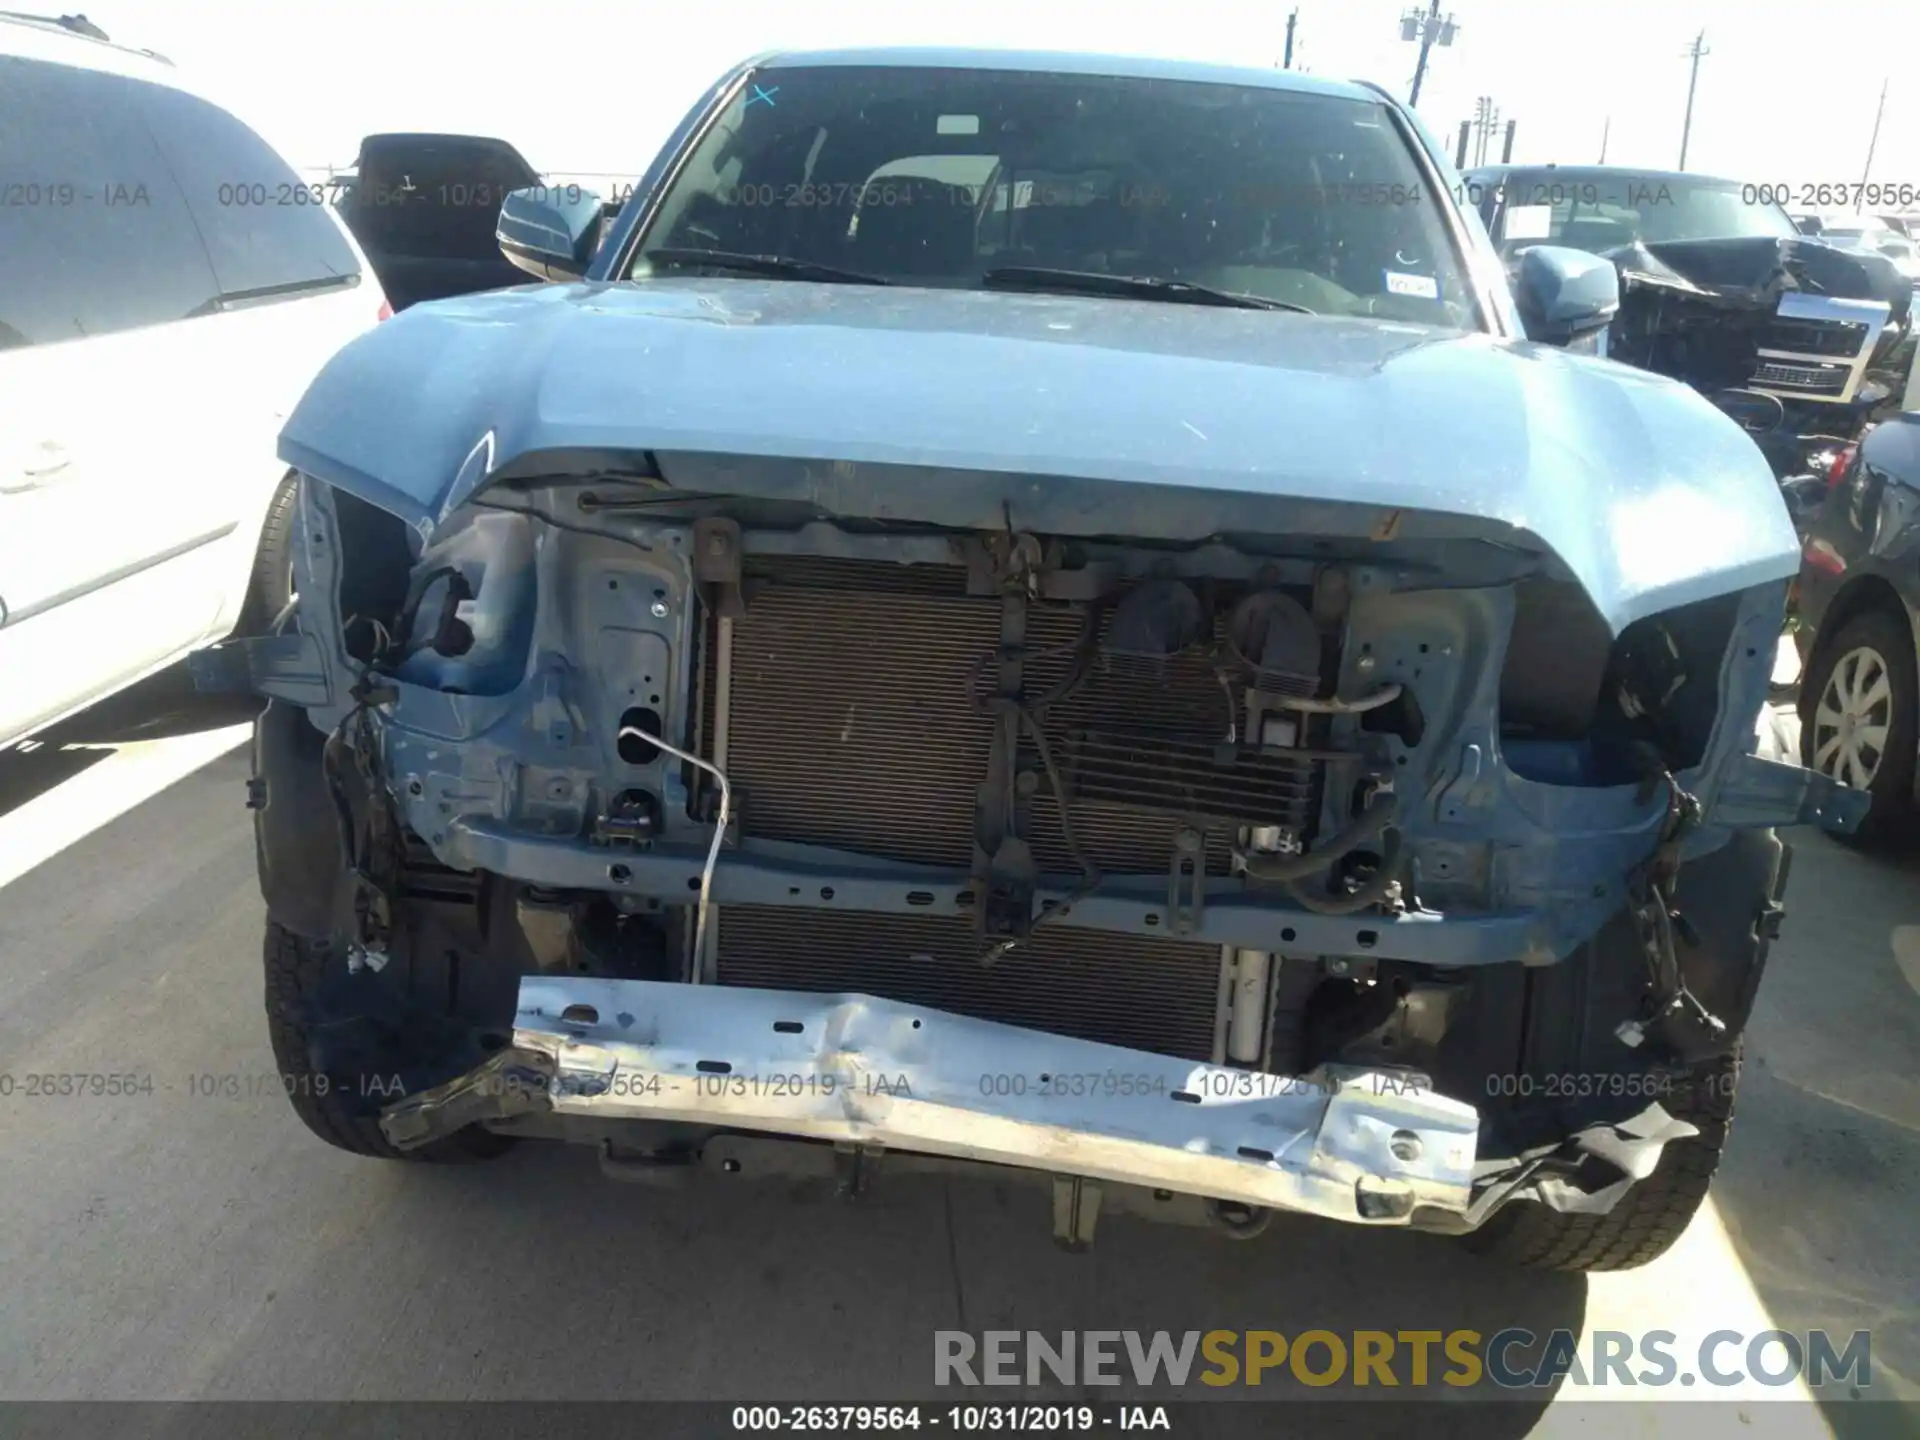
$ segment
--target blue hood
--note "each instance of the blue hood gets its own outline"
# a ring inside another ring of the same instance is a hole
[[[1553,552],[1616,630],[1646,613],[1796,574],[1800,551],[1768,464],[1743,432],[1692,390],[1657,376],[1543,347],[1389,321],[1068,297],[686,277],[620,285],[533,286],[414,307],[350,343],[319,375],[281,433],[285,462],[430,528],[496,470],[536,452],[587,449],[700,453],[911,465],[1023,477],[1037,496],[1048,476],[1471,517],[1488,538]]]

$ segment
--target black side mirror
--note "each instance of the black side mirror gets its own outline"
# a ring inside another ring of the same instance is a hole
[[[1618,273],[1611,262],[1589,252],[1565,247],[1537,245],[1520,252],[1514,284],[1515,301],[1530,339],[1560,346],[1605,328],[1617,314],[1620,298]]]
[[[542,280],[573,281],[585,276],[600,238],[603,203],[596,191],[575,185],[540,185],[509,191],[502,206],[495,236],[504,255],[513,265]]]

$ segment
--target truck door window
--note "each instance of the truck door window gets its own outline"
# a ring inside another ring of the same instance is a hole
[[[497,226],[500,207],[509,191],[538,183],[538,175],[516,155],[495,142],[464,136],[374,137],[363,146],[350,212],[352,229],[366,247],[381,255],[484,261],[498,260]]]

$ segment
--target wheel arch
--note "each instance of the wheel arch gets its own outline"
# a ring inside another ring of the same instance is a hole
[[[1873,614],[1884,615],[1906,635],[1909,646],[1908,654],[1916,675],[1920,675],[1920,626],[1916,625],[1914,606],[1895,582],[1882,573],[1863,574],[1837,593],[1821,618],[1814,642],[1807,652],[1796,709],[1805,735],[1811,736],[1818,686],[1810,682],[1820,677],[1835,638],[1861,616]],[[1920,766],[1916,767],[1913,781],[1903,789],[1915,803],[1920,803]],[[1811,751],[1802,750],[1802,763],[1811,763]]]
[[[1871,572],[1854,579],[1838,592],[1822,617],[1813,648],[1809,653],[1807,667],[1809,671],[1831,637],[1858,615],[1872,611],[1881,611],[1899,620],[1915,645],[1916,666],[1920,666],[1920,637],[1916,637],[1912,607],[1895,584],[1883,574]]]

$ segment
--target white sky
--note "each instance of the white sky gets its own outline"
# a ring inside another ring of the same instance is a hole
[[[384,130],[445,130],[502,135],[546,173],[636,175],[686,107],[729,63],[763,49],[838,44],[959,44],[1142,53],[1268,66],[1280,59],[1288,0],[975,0],[944,5],[922,0],[538,0],[68,0],[120,41],[165,52],[271,137],[297,167],[350,164],[361,134]],[[1793,184],[1860,181],[1882,79],[1893,79],[1871,179],[1920,186],[1920,0],[1454,0],[1460,31],[1454,48],[1434,48],[1419,111],[1448,146],[1482,94],[1518,123],[1515,160],[1595,162],[1609,116],[1608,163],[1675,167],[1689,75],[1684,49],[1702,27],[1712,53],[1702,62],[1688,168]],[[1302,0],[1295,65],[1328,77],[1374,79],[1404,98],[1418,48],[1399,39],[1400,0]]]

